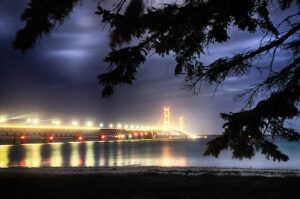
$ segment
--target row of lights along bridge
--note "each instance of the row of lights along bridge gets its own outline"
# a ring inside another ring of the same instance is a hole
[[[133,132],[135,133],[124,135],[118,134],[113,136],[113,137],[115,140],[130,139],[135,139],[148,138],[148,133],[146,132],[139,132],[141,133]],[[50,142],[54,141],[55,137],[54,135],[50,135],[46,138],[47,137],[43,136],[43,142],[46,142],[46,139]],[[107,135],[102,134],[96,137],[101,141],[107,140]],[[74,142],[75,140],[80,141],[84,141],[84,139],[85,139],[83,135],[79,135],[74,137]],[[20,138],[21,143],[23,144],[26,138],[26,136],[25,135],[21,135]],[[16,139],[13,135],[13,143],[15,144],[16,141],[14,140]],[[151,139],[154,139],[155,137],[156,136],[152,136]]]
[[[131,125],[125,124],[123,125],[119,123],[116,124],[110,123],[106,128],[117,128],[122,129],[120,128],[129,129],[146,129],[149,128],[144,126],[138,125]],[[21,124],[39,125],[42,121],[44,125],[46,123],[44,122],[49,120],[42,120],[36,118],[32,119],[30,118],[26,120]],[[62,121],[57,119],[56,120],[52,120],[50,124],[49,122],[48,124],[57,125],[63,125]],[[12,119],[8,118],[7,118],[3,116],[1,117],[0,118],[0,124],[4,124],[10,120]],[[86,121],[84,126],[89,127],[95,127],[95,125],[93,121]],[[75,127],[80,125],[79,121],[75,120],[73,121],[72,121],[68,124],[73,126]],[[101,128],[105,128],[105,126],[104,123],[99,123],[99,127]]]
[[[99,127],[102,128],[115,128],[122,129],[120,128],[129,129],[149,129],[150,127],[140,125],[136,125],[132,124],[131,125],[125,124],[123,125],[120,123],[115,124],[111,123],[107,126],[104,125],[104,123],[99,123]],[[170,125],[170,108],[168,107],[164,107],[163,112],[163,126],[165,127],[169,127]],[[22,124],[39,125],[42,121],[44,125],[47,121],[49,125],[49,120],[45,120],[41,121],[40,119],[36,118],[29,118],[24,121],[20,124]],[[17,117],[8,118],[4,116],[0,116],[0,125],[5,124],[8,120],[12,120]],[[51,120],[51,124],[57,126],[62,124],[61,120],[57,119]],[[89,127],[95,127],[95,125],[93,121],[86,121],[84,126]],[[184,128],[183,123],[183,116],[179,116],[179,128],[182,129]],[[69,123],[69,125],[75,126],[73,127],[79,126],[79,121],[75,120],[74,120]]]

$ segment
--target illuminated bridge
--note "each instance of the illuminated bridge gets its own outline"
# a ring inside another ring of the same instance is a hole
[[[65,126],[57,125],[53,126],[49,125],[27,124],[18,125],[16,124],[0,124],[0,136],[8,136],[12,138],[12,142],[15,143],[17,142],[24,143],[24,142],[28,136],[40,136],[42,142],[51,142],[58,138],[62,138],[66,137],[71,138],[75,141],[82,141],[87,138],[91,139],[92,138],[97,139],[102,141],[109,140],[118,140],[151,139],[179,139],[194,138],[194,136],[183,129],[183,117],[179,117],[179,128],[174,127],[170,126],[170,109],[165,106],[163,114],[163,121],[164,125],[161,127],[132,128],[119,126],[119,128],[101,128],[89,126],[87,127],[80,127],[76,125],[70,126]]]
[[[193,138],[193,136],[184,131],[180,129],[174,128],[164,128],[156,127],[158,128],[140,129],[127,129],[107,128],[79,127],[59,126],[55,127],[51,126],[36,126],[14,125],[2,125],[0,128],[0,136],[8,136],[12,137],[14,144],[18,138],[22,144],[25,140],[27,136],[37,135],[41,137],[43,142],[49,141],[50,142],[54,141],[55,138],[64,137],[72,137],[74,141],[82,141],[87,137],[91,138],[92,137],[102,140],[113,139],[117,140],[140,139],[153,139],[164,138],[168,139],[189,138]]]

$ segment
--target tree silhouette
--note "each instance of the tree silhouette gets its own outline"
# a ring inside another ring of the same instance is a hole
[[[289,157],[279,151],[270,138],[283,138],[292,141],[298,141],[300,137],[299,133],[285,125],[287,120],[299,116],[300,82],[300,39],[299,32],[300,28],[299,17],[300,0],[242,0],[185,0],[180,3],[168,3],[158,7],[150,6],[146,0],[115,0],[112,9],[105,9],[99,1],[96,14],[102,16],[102,22],[111,26],[111,51],[104,60],[108,63],[107,72],[98,76],[99,83],[104,86],[102,96],[107,97],[112,95],[115,87],[122,84],[131,84],[136,78],[137,68],[145,62],[149,53],[154,52],[163,57],[171,52],[175,53],[176,64],[175,69],[175,75],[185,75],[185,85],[189,88],[194,89],[203,81],[216,86],[221,85],[228,77],[240,77],[256,70],[268,70],[268,76],[260,83],[238,96],[247,98],[246,106],[236,113],[220,114],[225,121],[223,126],[224,131],[221,135],[210,141],[204,155],[218,156],[221,150],[228,149],[232,150],[233,158],[252,158],[258,149],[269,158],[280,161],[287,161]],[[70,13],[79,0],[31,0],[21,19],[27,22],[25,28],[19,31],[13,44],[14,48],[24,52],[33,46],[42,35],[48,33]],[[205,53],[205,49],[215,43],[226,43],[230,38],[228,31],[231,27],[235,27],[239,30],[251,33],[258,32],[264,32],[261,44],[257,49],[247,50],[229,57],[222,57],[207,65],[201,62],[201,58]],[[295,13],[288,16],[281,22],[274,25],[269,16],[270,5],[278,5],[277,12],[285,11],[293,5]],[[287,60],[278,72],[273,69],[274,58],[279,50],[287,55]],[[270,63],[259,67],[252,63],[269,54],[271,55]],[[133,38],[138,38],[138,44],[127,47],[122,47],[122,43],[130,43]],[[264,95],[264,100],[257,102],[257,95]]]

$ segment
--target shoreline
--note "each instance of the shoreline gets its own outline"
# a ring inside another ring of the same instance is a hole
[[[48,167],[32,168],[22,167],[0,168],[0,175],[9,175],[13,174],[30,175],[116,175],[139,174],[151,174],[174,175],[198,176],[205,175],[228,176],[251,176],[274,177],[300,177],[300,170],[271,169],[244,168],[201,167],[170,167],[148,166],[125,166],[120,167],[117,166],[113,167]]]
[[[255,169],[222,168],[188,167],[129,167],[73,168],[68,167],[56,168],[47,168],[14,168],[0,169],[0,185],[4,198],[25,198],[38,199],[43,198],[47,199],[62,198],[82,199],[87,198],[132,199],[196,199],[200,198],[223,199],[254,199],[258,198],[269,199],[293,198],[299,194],[300,178],[300,171]],[[16,191],[7,191],[9,190],[18,190]]]

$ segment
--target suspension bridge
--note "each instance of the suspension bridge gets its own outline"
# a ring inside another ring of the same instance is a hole
[[[109,128],[104,128],[102,123],[99,127],[93,127],[90,121],[86,126],[78,126],[78,122],[72,122],[72,126],[68,126],[60,125],[60,121],[55,121],[51,122],[55,125],[39,125],[37,120],[26,120],[33,123],[30,124],[5,124],[3,118],[0,118],[0,136],[9,136],[14,144],[18,142],[24,143],[27,138],[31,136],[40,136],[42,142],[52,142],[56,139],[66,137],[71,138],[75,141],[83,141],[87,138],[92,138],[97,139],[101,141],[110,140],[130,140],[153,139],[182,139],[195,138],[195,136],[191,134],[184,130],[184,121],[183,116],[179,116],[179,123],[178,127],[172,126],[170,120],[171,116],[169,107],[164,107],[162,117],[163,115],[163,125],[154,127],[146,127],[140,128],[137,126],[132,126],[124,125],[123,127],[120,125],[116,128],[109,124]]]

